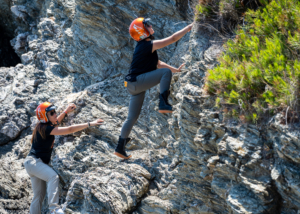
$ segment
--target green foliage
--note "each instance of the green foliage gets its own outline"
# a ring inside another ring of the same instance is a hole
[[[246,26],[236,31],[236,38],[227,42],[224,53],[220,58],[220,65],[214,69],[209,71],[206,80],[206,87],[209,92],[217,95],[219,105],[229,105],[233,106],[232,111],[236,114],[236,109],[239,109],[240,114],[245,114],[246,120],[255,122],[265,114],[274,114],[289,107],[291,111],[296,111],[299,104],[299,92],[300,70],[299,54],[300,48],[300,3],[296,0],[272,0],[265,8],[261,8],[255,11],[249,10],[246,14],[245,18]]]
[[[247,9],[251,8],[253,9],[258,7],[258,1],[254,0],[243,0],[245,1],[237,0],[199,0],[199,4],[196,7],[196,20],[200,23],[205,26],[212,27],[217,30],[224,35],[231,34],[233,33],[233,30],[240,21],[241,23],[241,18]],[[243,2],[247,3],[245,6]]]
[[[204,6],[199,4],[199,5],[196,6],[196,10],[198,14],[203,14],[207,15],[210,14],[211,10],[211,7],[209,6]]]

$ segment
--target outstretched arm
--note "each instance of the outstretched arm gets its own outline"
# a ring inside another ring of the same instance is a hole
[[[153,45],[152,52],[154,52],[156,50],[160,49],[178,41],[180,39],[188,32],[190,31],[193,25],[193,23],[192,23],[181,30],[175,33],[171,36],[161,40],[155,40],[153,41]]]
[[[85,124],[80,124],[74,125],[67,127],[55,127],[50,134],[53,135],[65,135],[70,134],[75,132],[80,131],[88,127],[88,123],[83,123]],[[99,119],[92,122],[90,122],[90,126],[93,126],[102,125],[104,121],[101,119]]]
[[[181,68],[186,64],[183,64],[178,68],[173,67],[167,64],[166,63],[159,60],[157,66],[157,68],[169,68],[172,72],[173,73],[181,72]]]

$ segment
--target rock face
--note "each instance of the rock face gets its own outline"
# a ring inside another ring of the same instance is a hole
[[[280,114],[262,128],[247,124],[240,124],[236,121],[225,121],[221,112],[216,109],[213,97],[205,95],[203,87],[206,70],[217,65],[217,58],[223,51],[222,45],[224,41],[214,32],[195,25],[192,31],[176,44],[159,51],[159,58],[174,66],[178,66],[185,61],[186,66],[181,73],[173,75],[170,100],[175,110],[172,115],[158,114],[158,88],[154,87],[147,92],[141,114],[130,135],[132,140],[126,147],[134,157],[125,161],[118,159],[113,153],[122,125],[128,114],[129,95],[123,86],[123,79],[128,70],[135,43],[128,36],[127,29],[132,19],[138,16],[147,16],[153,19],[156,38],[163,38],[182,28],[188,23],[193,2],[176,0],[144,1],[101,1],[63,1],[59,0],[43,1],[25,0],[12,3],[11,8],[15,21],[19,26],[16,37],[11,42],[17,54],[21,57],[22,63],[14,67],[0,69],[0,169],[0,213],[28,213],[32,194],[30,179],[23,166],[23,162],[30,149],[31,130],[36,122],[35,109],[40,102],[49,101],[57,105],[59,113],[71,102],[77,104],[77,109],[65,118],[62,125],[67,126],[101,118],[106,122],[102,126],[88,128],[72,135],[56,137],[52,160],[50,164],[60,177],[60,202],[66,213],[124,213],[147,214],[154,213],[171,214],[258,213],[269,213],[296,214],[300,208],[299,183],[300,179],[299,132],[280,124]],[[46,199],[43,208],[43,213],[49,213]]]
[[[148,16],[152,18],[153,26],[156,29],[160,29],[157,34],[158,37],[162,38],[167,36],[183,27],[185,23],[175,24],[183,21],[185,14],[180,11],[180,7],[176,7],[177,1],[162,1],[158,0],[152,1],[103,1],[101,0],[93,1],[78,0],[73,4],[68,5],[67,15],[73,17],[72,25],[65,30],[62,37],[63,42],[58,53],[61,65],[70,72],[75,72],[88,74],[89,78],[94,82],[101,81],[109,77],[128,70],[133,52],[134,42],[129,36],[128,31],[128,27],[133,19],[139,16]],[[165,50],[159,53],[162,60],[168,60],[172,55],[177,45],[172,45]],[[188,3],[180,3],[182,7]],[[76,11],[74,9],[76,3]]]

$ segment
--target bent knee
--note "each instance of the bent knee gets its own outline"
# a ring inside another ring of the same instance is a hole
[[[172,76],[172,71],[168,68],[164,68],[164,74],[171,76]]]
[[[59,181],[59,176],[57,174],[55,175],[51,177],[50,176],[49,182],[50,180],[53,181]]]

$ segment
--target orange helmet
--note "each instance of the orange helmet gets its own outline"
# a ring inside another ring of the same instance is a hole
[[[52,110],[56,109],[56,108],[53,104],[48,102],[45,102],[41,104],[37,107],[36,112],[36,114],[38,119],[41,123],[45,123],[49,122],[49,120],[47,116],[47,112],[51,111]]]
[[[149,25],[150,20],[149,18],[147,19],[140,17],[141,18],[136,18],[131,24],[129,28],[129,32],[132,38],[138,42],[149,37],[150,35],[149,31],[145,28],[145,25]]]

